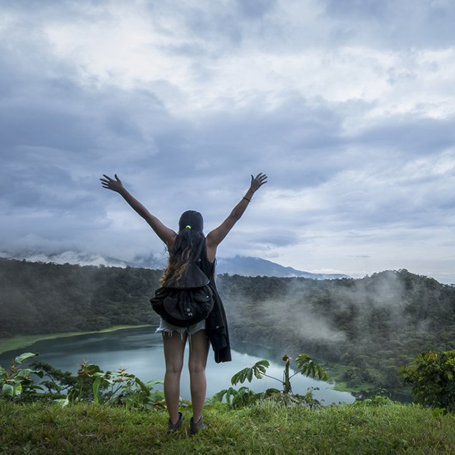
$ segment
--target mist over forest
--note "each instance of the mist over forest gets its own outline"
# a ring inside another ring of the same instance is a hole
[[[375,390],[382,388],[392,391],[404,390],[397,368],[408,363],[421,351],[455,349],[455,287],[442,284],[431,278],[400,270],[382,272],[360,279],[315,280],[300,278],[253,277],[218,275],[217,284],[227,311],[232,341],[268,346],[279,352],[295,356],[300,353],[306,353],[327,364],[332,377],[360,390]],[[151,308],[149,299],[156,287],[162,272],[150,269],[62,265],[0,259],[0,338],[22,335],[98,330],[121,324],[158,324],[158,317]]]

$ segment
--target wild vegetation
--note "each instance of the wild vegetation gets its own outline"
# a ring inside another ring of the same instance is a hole
[[[187,423],[179,434],[168,435],[165,431],[168,417],[165,411],[150,412],[134,408],[95,405],[91,403],[81,403],[65,407],[43,403],[17,404],[0,399],[0,452],[8,455],[31,454],[60,454],[71,453],[100,455],[177,454],[280,454],[384,454],[399,454],[428,455],[455,452],[455,416],[451,414],[435,417],[430,410],[417,406],[407,406],[387,401],[379,403],[369,402],[360,402],[353,405],[312,409],[301,407],[290,408],[267,401],[233,411],[227,409],[226,405],[208,405],[205,411],[205,421],[208,426],[207,430],[196,436],[189,437]],[[189,422],[191,411],[184,409],[185,422]]]
[[[157,384],[162,384],[162,381],[153,380],[145,383],[122,367],[115,372],[109,371],[103,372],[98,365],[83,361],[75,375],[55,368],[51,365],[35,359],[39,354],[28,352],[15,357],[9,366],[0,366],[0,398],[20,402],[46,401],[56,403],[60,403],[64,406],[80,402],[92,402],[96,404],[122,405],[150,410],[165,407],[163,390],[153,390]],[[270,364],[267,360],[261,360],[251,367],[243,369],[233,376],[231,381],[233,385],[252,381],[253,377],[260,379],[265,376],[275,379],[282,384],[283,390],[269,389],[264,393],[255,393],[247,387],[243,387],[239,390],[234,389],[222,390],[213,397],[211,401],[221,403],[225,396],[229,407],[243,407],[266,398],[283,404],[315,407],[322,405],[313,398],[311,388],[305,396],[292,393],[291,378],[299,373],[311,378],[327,379],[327,372],[306,354],[300,354],[296,360],[298,371],[291,376],[290,371],[290,358],[286,354],[283,358],[284,364],[283,380],[269,376],[266,372]],[[190,404],[181,399],[181,405]],[[24,365],[34,359],[30,366]]]
[[[151,410],[165,407],[164,394],[162,390],[154,390],[155,386],[163,381],[155,380],[145,383],[122,367],[115,371],[102,371],[98,365],[88,363],[84,361],[75,375],[60,370],[47,363],[35,360],[30,366],[23,366],[39,355],[38,353],[24,353],[12,360],[10,366],[0,366],[0,398],[17,402],[30,402],[43,401],[62,404],[64,406],[81,402],[92,402],[96,404],[121,405]]]
[[[424,405],[435,407],[453,412],[455,409],[455,351],[441,352],[430,352],[420,353],[414,360],[410,366],[405,366],[400,369],[400,374],[406,382],[412,385],[412,392],[417,402]]]
[[[410,363],[418,353],[426,351],[447,351],[455,349],[455,287],[441,284],[433,279],[402,270],[381,272],[362,279],[314,280],[299,278],[250,277],[219,275],[217,283],[229,317],[231,337],[234,341],[265,345],[275,349],[277,353],[288,352],[292,358],[304,351],[325,365],[332,378],[352,388],[363,391],[383,389],[390,391],[402,391],[404,386],[398,372],[400,367]],[[63,265],[32,263],[1,259],[0,264],[0,288],[2,292],[0,307],[0,337],[60,332],[95,330],[121,324],[157,324],[158,318],[151,309],[148,301],[158,282],[161,271],[132,268],[81,267],[76,265]]]
[[[430,410],[417,405],[401,405],[382,396],[349,405],[323,407],[304,400],[279,400],[273,394],[245,403],[235,409],[216,400],[206,406],[205,415],[208,428],[197,436],[189,437],[187,429],[171,434],[166,434],[167,413],[163,410],[162,396],[153,391],[154,384],[144,384],[139,379],[120,371],[116,374],[102,371],[94,365],[82,365],[76,377],[53,369],[50,365],[36,363],[29,368],[22,365],[34,359],[35,354],[27,353],[18,357],[10,369],[0,369],[0,426],[1,430],[0,453],[10,454],[37,453],[123,454],[188,453],[230,454],[244,453],[295,454],[299,453],[330,454],[388,454],[407,453],[420,454],[453,453],[455,449],[455,416],[440,409]],[[252,367],[241,371],[232,378],[233,383],[266,375],[267,361],[260,361]],[[325,376],[324,370],[303,354],[297,362],[302,374]],[[50,379],[42,384],[50,393],[40,393],[30,380],[32,375],[42,376],[44,371]],[[284,397],[292,393],[286,389],[290,379],[285,376],[283,383],[285,390],[278,394]],[[68,386],[67,394],[56,400],[62,385]],[[190,411],[183,407],[183,411],[189,421]],[[285,372],[290,359],[285,356]]]

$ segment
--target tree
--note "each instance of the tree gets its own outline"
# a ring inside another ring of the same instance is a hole
[[[435,352],[429,351],[418,355],[410,366],[405,366],[400,369],[400,374],[405,382],[412,385],[412,392],[417,402],[427,406],[443,408],[449,411],[455,410],[455,351]]]

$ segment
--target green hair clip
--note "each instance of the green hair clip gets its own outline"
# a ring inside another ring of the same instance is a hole
[[[189,225],[188,225],[184,228],[188,229],[192,229],[193,228]]]

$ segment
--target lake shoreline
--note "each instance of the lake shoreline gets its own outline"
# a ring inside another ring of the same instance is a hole
[[[143,328],[150,327],[154,327],[154,325],[148,324],[143,324],[141,325],[119,325],[100,330],[75,332],[52,333],[33,335],[19,335],[7,338],[0,338],[0,354],[4,354],[5,352],[28,347],[39,341],[61,338],[65,338],[74,336],[104,333],[113,332],[122,330]]]
[[[157,325],[147,324],[142,325],[119,325],[100,330],[79,332],[69,332],[34,335],[20,335],[8,338],[0,339],[0,355],[10,351],[21,349],[25,349],[40,341],[77,336],[106,333],[118,331],[154,327]],[[345,382],[341,380],[342,372],[344,368],[338,364],[322,362],[323,366],[328,369],[330,378],[328,382],[331,383],[336,391],[350,393],[357,397],[365,394],[368,387],[364,389],[351,387],[347,386]],[[245,342],[238,342],[232,345],[242,346],[244,353],[245,346],[249,344]],[[409,391],[398,390],[393,392],[404,393],[409,395]],[[269,349],[274,349],[269,346],[258,345],[262,348]],[[274,360],[278,361],[278,357]]]
[[[22,346],[33,341],[37,344],[27,348],[17,348],[0,355],[0,365],[7,366],[13,358],[25,352],[40,353],[39,360],[63,371],[76,375],[83,361],[96,365],[103,371],[117,371],[119,366],[126,369],[144,382],[162,378],[165,373],[162,335],[155,333],[156,324],[141,327],[122,326],[123,331],[115,331],[111,328],[102,332],[83,334],[79,332],[73,336],[57,337],[58,334],[47,334],[38,342],[36,336],[32,338],[15,338],[15,343],[22,342]],[[249,352],[232,351],[232,362],[216,364],[213,354],[209,355],[206,372],[207,378],[207,397],[210,397],[222,390],[231,387],[231,377],[245,368],[249,368],[261,359],[271,359],[266,350],[259,354],[251,344]],[[328,404],[354,401],[354,396],[334,390],[330,384],[299,375],[292,380],[294,393],[305,394],[309,388],[314,388],[316,399]],[[271,387],[276,387],[274,381],[268,378],[246,385],[255,392],[262,392]],[[190,378],[186,367],[181,376],[181,396],[185,399],[190,399]],[[271,361],[268,371],[271,377],[280,378],[283,372],[282,362]],[[188,345],[184,357],[190,356]]]

